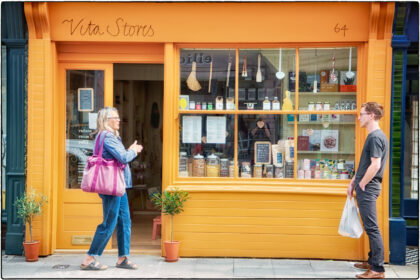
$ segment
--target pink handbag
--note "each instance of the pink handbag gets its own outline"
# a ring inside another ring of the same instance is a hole
[[[123,196],[126,190],[126,184],[124,178],[124,172],[125,164],[120,163],[117,159],[106,159],[102,157],[105,136],[100,147],[99,154],[98,151],[98,147],[101,136],[99,133],[95,146],[94,154],[88,158],[86,166],[84,170],[81,186],[82,190],[86,192],[92,192],[106,195]]]

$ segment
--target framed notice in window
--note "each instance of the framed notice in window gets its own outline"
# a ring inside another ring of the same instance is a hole
[[[271,164],[271,143],[268,141],[256,141],[254,145],[254,160],[255,164]]]
[[[90,112],[94,110],[94,92],[93,88],[78,88],[78,111],[86,112]]]

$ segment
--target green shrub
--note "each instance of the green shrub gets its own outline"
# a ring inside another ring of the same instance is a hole
[[[32,222],[34,217],[41,214],[42,207],[47,201],[47,197],[44,195],[36,194],[32,187],[30,192],[25,191],[22,196],[17,198],[14,204],[17,208],[17,216],[23,219],[24,223],[28,223],[29,227],[31,242],[33,242],[32,231]]]
[[[161,210],[163,214],[171,216],[171,242],[173,242],[173,216],[182,212],[183,212],[184,203],[189,199],[188,193],[177,188],[173,189],[175,190],[167,191],[165,190],[162,194],[158,193],[153,194],[151,200],[157,208]]]

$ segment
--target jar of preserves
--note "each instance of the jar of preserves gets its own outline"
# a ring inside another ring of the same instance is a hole
[[[262,178],[262,165],[258,164],[255,164],[254,167],[254,178]]]
[[[194,177],[204,177],[205,175],[205,161],[203,156],[199,154],[195,155],[193,160],[192,175]]]
[[[212,154],[208,156],[206,162],[206,176],[209,177],[219,177],[219,173],[220,167],[219,159],[216,155]]]
[[[229,177],[234,177],[234,162],[232,159],[229,163]]]
[[[324,102],[323,110],[325,111],[329,111],[330,109],[330,103],[328,102]]]

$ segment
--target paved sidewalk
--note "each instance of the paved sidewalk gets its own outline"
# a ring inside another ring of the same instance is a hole
[[[228,258],[181,258],[177,263],[166,263],[162,257],[153,255],[132,255],[130,259],[140,266],[138,270],[131,270],[119,269],[115,267],[116,255],[105,254],[97,259],[110,267],[104,271],[82,271],[79,266],[84,254],[55,254],[47,257],[40,258],[38,262],[26,262],[23,256],[2,255],[2,278],[121,278],[354,278],[356,274],[364,272],[353,267],[354,262],[344,261],[281,259]],[[418,265],[408,265],[404,266],[386,265],[386,278],[419,278]]]

